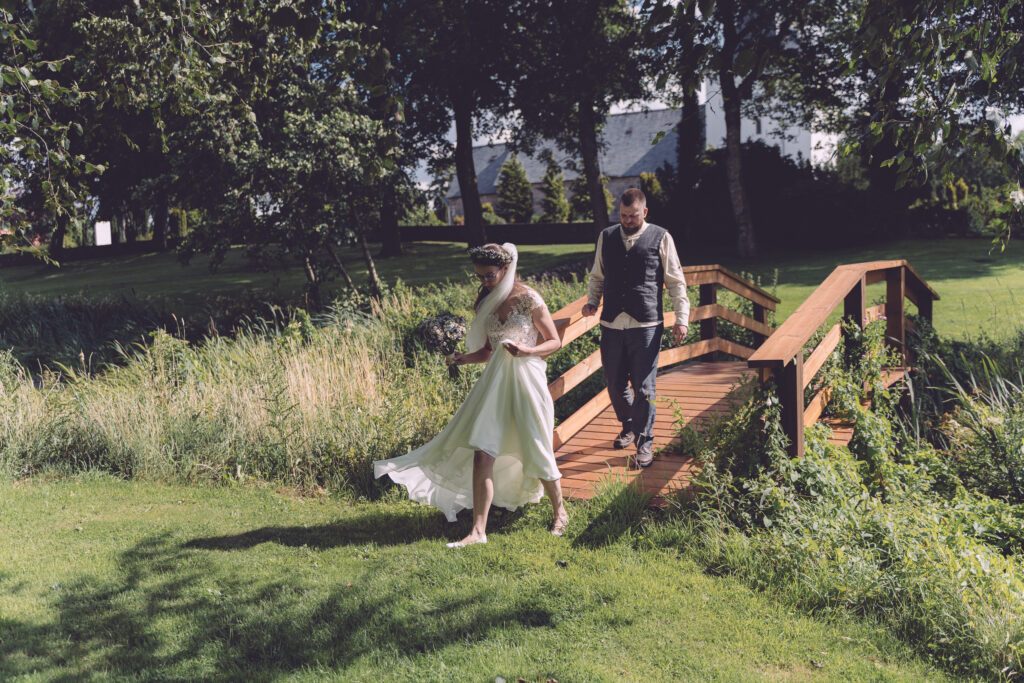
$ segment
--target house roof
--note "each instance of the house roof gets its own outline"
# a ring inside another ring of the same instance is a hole
[[[677,132],[675,128],[680,118],[680,109],[664,109],[655,111],[614,114],[608,117],[601,136],[602,144],[600,163],[602,173],[610,178],[635,177],[644,172],[653,172],[663,165],[675,166]],[[514,154],[505,143],[474,146],[473,155],[480,195],[495,194],[501,166]],[[551,150],[562,169],[566,182],[575,179],[580,175],[572,168],[575,164],[574,158],[548,139],[538,144],[534,154],[515,153],[523,165],[530,183],[540,183],[547,168],[541,157],[543,150]],[[454,178],[446,198],[453,199],[461,196],[457,178]]]

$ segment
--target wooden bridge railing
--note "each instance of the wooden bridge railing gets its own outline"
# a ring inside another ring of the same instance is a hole
[[[891,260],[842,265],[837,267],[822,283],[747,360],[750,367],[763,368],[775,376],[782,410],[783,427],[790,440],[790,455],[800,457],[804,450],[804,428],[817,421],[830,397],[828,389],[822,389],[805,405],[805,390],[836,348],[842,336],[841,324],[833,325],[814,349],[804,358],[804,348],[842,302],[844,317],[862,328],[869,322],[885,316],[887,342],[903,355],[906,365],[906,332],[909,321],[905,318],[904,300],[908,299],[915,304],[921,317],[931,321],[933,302],[940,297],[905,260]],[[884,305],[865,307],[866,286],[886,281],[886,297]]]
[[[719,352],[745,359],[751,357],[755,350],[718,336],[718,319],[725,320],[753,332],[755,349],[773,333],[773,328],[766,323],[766,311],[774,311],[779,300],[751,282],[719,265],[705,265],[684,267],[687,284],[699,286],[699,304],[691,307],[689,322],[700,322],[700,341],[661,351],[658,360],[659,368]],[[594,316],[584,317],[581,310],[588,299],[584,296],[554,313],[553,317],[564,347],[600,323],[601,307]],[[555,429],[554,445],[556,449],[577,433],[610,404],[609,394],[605,388]],[[603,367],[598,349],[550,383],[549,388],[553,400],[558,400]],[[752,317],[718,304],[717,294],[719,287],[728,290],[752,302]],[[667,311],[664,316],[666,329],[675,323],[675,314]]]

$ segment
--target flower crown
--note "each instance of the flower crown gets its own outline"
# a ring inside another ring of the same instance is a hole
[[[503,249],[492,247],[481,246],[469,248],[469,255],[472,262],[479,265],[488,265],[500,267],[508,266],[512,261],[512,256]]]

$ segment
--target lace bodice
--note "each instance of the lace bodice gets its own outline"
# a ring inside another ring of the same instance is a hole
[[[526,289],[521,292],[512,294],[513,301],[507,311],[507,316],[503,322],[499,317],[504,306],[500,307],[488,317],[486,329],[492,350],[497,350],[500,346],[502,341],[508,340],[526,346],[534,346],[539,343],[540,337],[532,318],[533,311],[546,305],[539,294],[531,289]]]

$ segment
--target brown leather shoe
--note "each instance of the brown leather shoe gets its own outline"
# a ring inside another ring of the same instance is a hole
[[[618,449],[623,449],[630,445],[634,442],[635,438],[634,434],[630,431],[626,430],[621,432],[613,441],[613,448]]]
[[[636,454],[636,461],[638,466],[642,468],[649,467],[653,462],[654,457],[653,452],[653,439],[648,438],[638,444]]]

